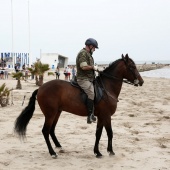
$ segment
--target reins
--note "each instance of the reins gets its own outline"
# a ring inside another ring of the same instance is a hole
[[[101,74],[105,76],[106,77],[113,79],[120,80],[121,81],[123,80],[116,77],[103,72],[98,71],[99,75]]]
[[[115,97],[112,96],[108,90],[107,91],[104,85],[100,75],[99,76],[100,82],[103,89],[105,93],[113,99],[116,100]]]
[[[106,77],[107,77],[111,79],[117,79],[115,80],[123,81],[125,83],[132,85],[134,85],[134,83],[129,82],[131,81],[120,79],[116,77],[103,72],[98,71],[99,75],[100,78],[100,74],[105,76]]]

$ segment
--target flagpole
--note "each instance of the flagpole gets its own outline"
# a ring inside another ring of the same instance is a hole
[[[30,46],[30,17],[29,4],[29,0],[28,1],[28,34],[29,38],[28,36],[29,40],[29,68],[31,66],[32,62],[32,58]]]
[[[13,63],[13,69],[15,64],[15,59],[13,53],[13,0],[11,0],[11,24],[12,38],[12,48],[11,55]]]

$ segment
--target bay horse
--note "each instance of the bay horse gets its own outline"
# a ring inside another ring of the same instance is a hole
[[[62,80],[53,80],[43,84],[40,88],[35,90],[30,98],[29,103],[17,118],[14,127],[14,131],[22,138],[26,136],[26,129],[29,122],[33,115],[35,108],[36,95],[39,106],[45,117],[45,121],[42,130],[50,155],[54,158],[58,156],[52,147],[49,139],[49,135],[50,135],[56,147],[61,148],[61,146],[55,134],[55,128],[61,113],[63,111],[69,112],[76,115],[83,116],[87,116],[87,109],[82,99],[80,89],[72,86],[69,82]],[[111,117],[115,112],[117,107],[118,97],[120,93],[122,86],[123,82],[125,82],[136,86],[140,85],[141,87],[144,82],[138,71],[134,62],[127,54],[124,57],[123,53],[121,58],[115,61],[102,71],[99,74],[96,79],[100,80],[100,85],[105,93],[102,98],[95,106],[95,111],[94,113],[97,118],[96,138],[94,148],[94,154],[98,157],[103,157],[99,150],[99,143],[101,136],[103,128],[104,127],[107,133],[108,139],[107,151],[112,155],[116,155],[113,151],[112,144],[113,133],[111,123]]]

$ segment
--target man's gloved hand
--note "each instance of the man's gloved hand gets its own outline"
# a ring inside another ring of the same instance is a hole
[[[104,69],[100,67],[97,69],[99,72],[102,72]]]
[[[98,66],[96,65],[94,65],[93,68],[93,70],[97,71],[98,70]]]

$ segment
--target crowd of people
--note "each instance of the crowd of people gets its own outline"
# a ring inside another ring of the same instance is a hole
[[[71,66],[69,64],[66,68],[65,66],[64,72],[65,78],[66,81],[70,81],[70,80],[75,78],[76,74],[76,70],[75,66]],[[24,63],[22,67],[19,67],[16,63],[14,67],[16,73],[18,72],[22,72],[24,75],[26,80],[28,79],[30,71],[29,72],[28,68]],[[1,68],[0,66],[0,79],[8,79],[8,74],[9,76],[8,70],[10,70],[6,67]],[[60,79],[60,70],[59,66],[57,66],[55,71],[56,77],[56,79]],[[31,74],[31,79],[34,79],[34,75]],[[33,65],[30,66],[33,68]]]
[[[75,78],[76,74],[76,70],[75,66],[71,66],[67,65],[69,66],[65,67],[64,71],[65,79],[66,81],[70,81],[72,79],[73,80]]]
[[[29,75],[30,71],[28,69],[29,66],[26,66],[25,62],[22,66],[22,69],[20,69],[20,68],[16,63],[14,68],[16,73],[20,71],[21,72],[22,72],[25,78],[25,80],[28,80]],[[34,79],[34,75],[33,76],[32,74],[31,79]],[[33,67],[32,64],[31,67]]]
[[[25,80],[27,80],[29,76],[30,71],[28,69],[28,65],[27,67],[24,63],[23,65],[21,69],[20,69],[19,65],[15,64],[14,69],[15,69],[15,73],[20,72],[18,71],[22,72],[25,78]],[[0,79],[8,79],[9,73],[9,68],[7,67],[0,67]],[[34,79],[34,75],[33,76],[32,74],[31,79]],[[31,67],[33,67],[32,64]]]

